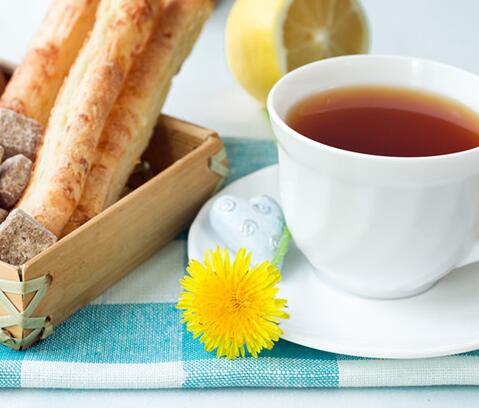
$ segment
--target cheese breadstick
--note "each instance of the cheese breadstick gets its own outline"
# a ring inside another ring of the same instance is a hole
[[[87,35],[93,26],[95,19],[95,15],[99,0],[54,0],[22,62],[16,70],[0,100],[0,107],[15,111],[37,121],[44,126],[46,125],[57,94]]]
[[[58,236],[71,216],[79,201],[87,175],[93,162],[99,138],[112,107],[117,98],[136,55],[142,51],[150,36],[160,8],[161,0],[103,0],[98,9],[95,25],[89,38],[82,49],[71,70],[56,101],[45,133],[43,146],[39,152],[31,180],[18,206],[22,210],[33,217],[48,230]]]
[[[100,212],[118,199],[129,177],[147,146],[159,116],[173,77],[179,70],[181,65],[191,51],[204,23],[212,10],[212,2],[208,0],[170,0],[160,14],[153,34],[144,51],[135,62],[130,72],[124,87],[109,117],[98,146],[95,162],[87,179],[80,202],[63,233],[67,234]]]

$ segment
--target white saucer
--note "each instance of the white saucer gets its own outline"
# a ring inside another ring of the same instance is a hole
[[[298,249],[293,245],[286,258],[283,268],[283,279],[280,285],[280,296],[288,300],[290,318],[281,324],[284,339],[309,347],[337,353],[366,357],[389,358],[418,358],[442,356],[479,349],[479,264],[466,267],[456,270],[426,292],[411,298],[396,300],[375,300],[358,297],[336,289],[324,283],[315,276],[313,268]],[[259,194],[267,194],[278,199],[277,166],[271,166],[251,174],[233,183],[218,194],[230,194],[246,198]],[[209,224],[208,214],[213,198],[204,205],[192,225],[188,239],[188,254],[190,258],[203,259],[204,251],[222,244]]]

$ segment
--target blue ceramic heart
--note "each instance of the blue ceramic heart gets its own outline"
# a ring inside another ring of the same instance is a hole
[[[280,266],[289,245],[290,237],[281,208],[275,200],[267,195],[255,196],[248,200],[243,199],[229,195],[224,195],[215,200],[210,212],[210,223],[216,233],[222,241],[232,252],[236,252],[242,247],[252,252],[252,263],[259,263],[268,260]]]

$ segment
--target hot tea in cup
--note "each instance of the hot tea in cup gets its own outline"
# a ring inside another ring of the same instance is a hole
[[[408,296],[424,291],[453,269],[479,259],[479,77],[460,69],[436,62],[406,57],[365,55],[339,57],[312,63],[287,74],[273,88],[267,101],[273,129],[278,141],[280,198],[286,219],[296,245],[316,269],[318,277],[352,293],[370,297],[393,298]]]
[[[404,157],[433,156],[454,153],[474,148],[479,146],[479,116],[462,104],[441,95],[414,89],[379,86],[354,86],[333,89],[308,96],[295,104],[289,111],[286,117],[286,123],[297,132],[315,141],[338,148],[360,153],[385,156]]]

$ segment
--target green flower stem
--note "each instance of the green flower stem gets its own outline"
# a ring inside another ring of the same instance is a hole
[[[280,239],[279,244],[272,260],[272,263],[278,266],[281,263],[285,256],[288,251],[292,237],[290,232],[287,226],[285,225]]]

